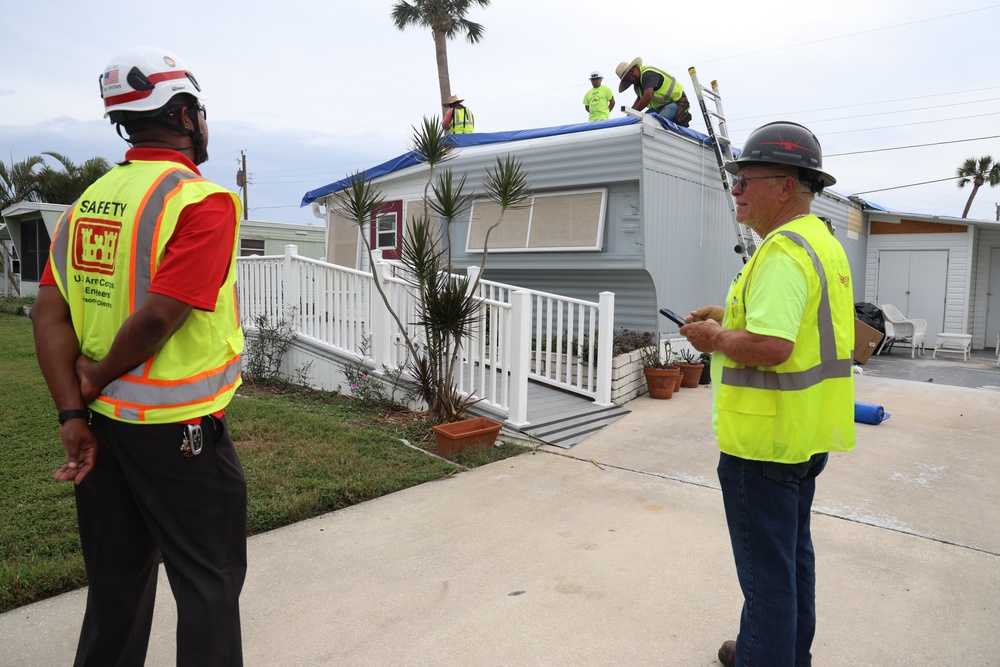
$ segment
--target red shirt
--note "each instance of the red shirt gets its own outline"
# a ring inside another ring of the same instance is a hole
[[[165,255],[150,285],[149,291],[173,298],[200,310],[213,311],[219,291],[225,280],[231,258],[237,219],[235,205],[230,195],[222,193],[210,196],[198,203],[187,207],[182,211],[174,234],[167,243]],[[200,175],[198,168],[182,154],[176,151],[163,149],[135,148],[128,151],[125,156],[126,161],[172,161]],[[43,286],[56,286],[50,267],[47,263],[39,284]]]

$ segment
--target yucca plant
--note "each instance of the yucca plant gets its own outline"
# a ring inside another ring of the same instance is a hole
[[[414,339],[392,306],[378,279],[373,283],[398,326],[409,354],[409,369],[417,384],[420,397],[427,405],[430,419],[435,425],[462,419],[467,408],[479,400],[473,395],[463,396],[458,392],[456,380],[464,342],[474,334],[479,317],[478,278],[471,285],[467,277],[453,275],[451,231],[452,223],[467,213],[473,199],[473,194],[465,194],[466,174],[457,179],[449,168],[435,178],[436,167],[454,157],[454,145],[443,131],[438,118],[425,118],[413,134],[412,151],[429,166],[428,181],[424,189],[422,212],[413,217],[403,239],[400,259],[406,280],[413,288],[418,304],[418,324],[423,330],[423,340]],[[486,232],[479,276],[485,267],[490,233],[502,223],[507,211],[522,205],[529,195],[526,174],[520,161],[509,155],[502,159],[498,157],[495,167],[487,170],[482,182],[482,193],[502,209],[499,218]],[[343,212],[357,223],[374,273],[375,261],[364,228],[371,215],[384,200],[381,192],[366,179],[363,173],[356,173],[349,178],[349,186],[334,196]]]

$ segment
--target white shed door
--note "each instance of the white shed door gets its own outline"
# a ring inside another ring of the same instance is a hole
[[[1000,248],[991,248],[990,260],[987,309],[987,314],[985,338],[985,347],[994,347],[997,342],[997,334],[1000,329]]]
[[[926,343],[933,346],[935,336],[943,331],[947,282],[948,254],[947,250],[889,251],[879,251],[878,282],[876,292],[877,305],[888,303],[895,305],[908,317],[925,319],[927,323]]]

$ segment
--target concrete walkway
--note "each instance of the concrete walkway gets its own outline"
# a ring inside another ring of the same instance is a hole
[[[684,389],[667,402],[643,398],[628,403],[632,413],[570,450],[543,449],[255,537],[249,541],[250,570],[242,599],[246,665],[402,665],[716,666],[715,652],[722,640],[735,636],[741,604],[715,472],[717,449],[709,427],[710,388]],[[879,426],[858,425],[858,450],[835,455],[819,480],[813,529],[818,557],[818,631],[814,647],[815,664],[825,666],[998,665],[995,641],[1000,628],[1000,448],[997,433],[999,391],[883,378],[868,374],[857,377],[857,399],[883,405],[892,417]],[[70,665],[86,598],[82,590],[0,615],[0,666]],[[163,572],[147,665],[172,666],[175,612]]]

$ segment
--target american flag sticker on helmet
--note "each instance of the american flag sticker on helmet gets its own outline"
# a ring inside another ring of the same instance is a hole
[[[103,79],[103,83],[107,85],[112,84],[118,83],[119,72],[120,71],[116,68],[105,71]]]

